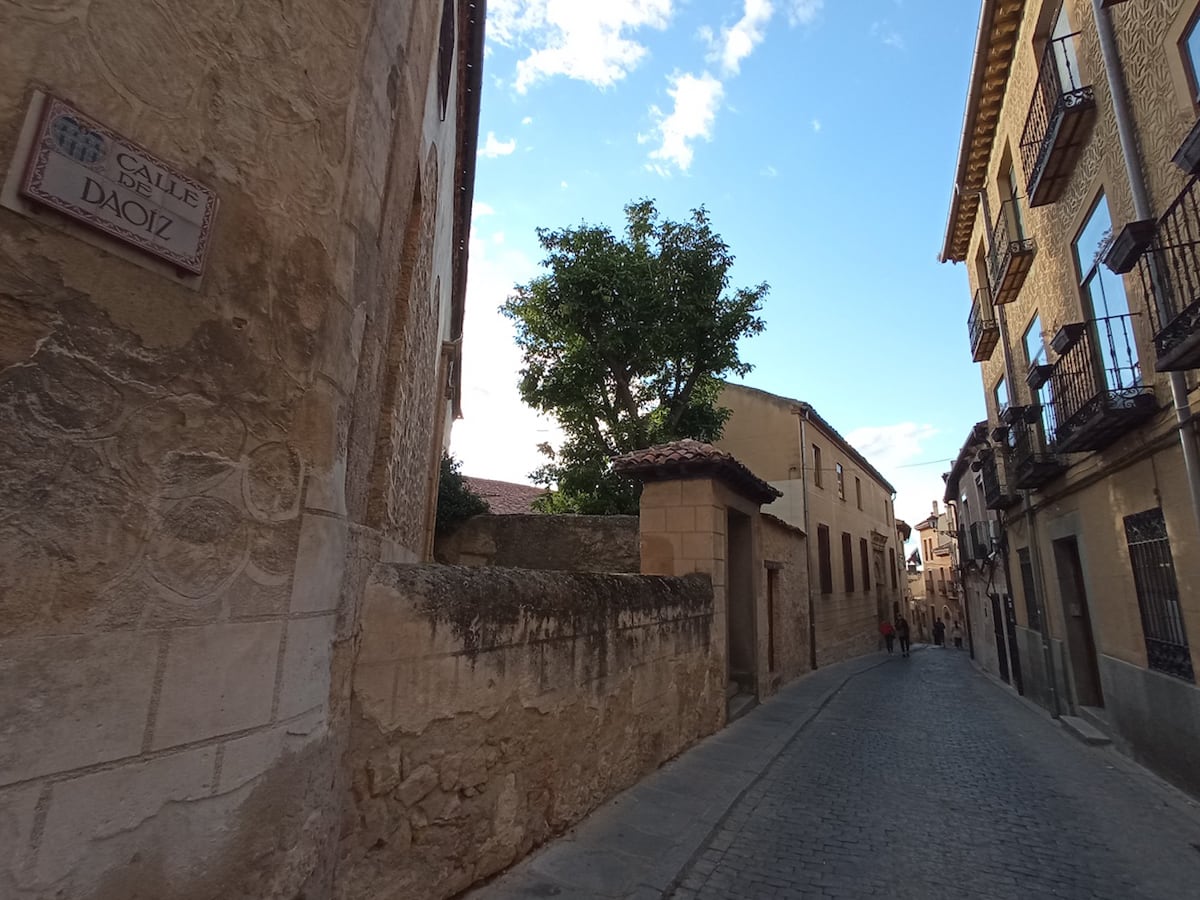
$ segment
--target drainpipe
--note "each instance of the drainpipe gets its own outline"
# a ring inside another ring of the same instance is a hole
[[[1044,571],[1033,507],[1032,491],[1023,491],[1025,517],[1027,526],[1034,578],[1035,602],[1039,611],[1039,629],[1047,687],[1050,694],[1052,717],[1061,717],[1061,700],[1058,692],[1048,620]],[[1006,318],[1006,305],[995,306],[1000,331],[1005,377],[1011,404],[1015,398],[1016,382],[1013,355]],[[989,247],[994,246],[989,216],[985,220]],[[986,191],[980,191],[981,201],[986,214],[988,203]],[[1007,570],[1007,546],[1005,552]]]
[[[1109,12],[1103,5],[1103,0],[1093,0],[1093,10],[1118,132],[1134,204],[1135,219],[1146,220],[1154,218],[1140,158],[1116,39]],[[1170,375],[1171,392],[1194,516],[1200,529],[1200,457],[1195,440],[1185,374],[1173,371]],[[1161,321],[1166,321],[1162,291],[1156,291]],[[1157,261],[1150,258],[1152,280],[1157,282]]]
[[[807,479],[807,455],[806,424],[808,417],[808,411],[802,407],[793,407],[793,412],[797,415],[800,443],[801,472],[804,528],[806,539],[806,548],[807,564],[806,569],[810,656],[810,665],[812,670],[817,670],[815,608],[812,589],[812,555],[810,550],[813,537],[810,529],[809,516],[809,501]]]

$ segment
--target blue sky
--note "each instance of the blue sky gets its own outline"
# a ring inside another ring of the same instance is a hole
[[[468,474],[522,482],[539,461],[536,444],[557,439],[554,425],[522,407],[515,387],[520,361],[509,324],[495,312],[515,284],[536,275],[541,256],[533,229],[589,222],[620,226],[625,202],[651,196],[664,214],[677,219],[703,203],[736,256],[734,285],[771,284],[763,313],[768,329],[742,346],[743,357],[756,366],[746,383],[810,402],[896,484],[898,515],[917,522],[941,494],[941,475],[984,410],[980,376],[971,361],[965,324],[970,301],[964,267],[938,263],[953,177],[978,11],[977,3],[950,0],[490,0],[464,352],[464,419],[455,425],[452,447]]]

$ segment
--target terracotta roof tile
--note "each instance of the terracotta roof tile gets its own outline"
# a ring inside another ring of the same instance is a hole
[[[533,512],[532,502],[549,491],[547,489],[530,485],[480,478],[464,475],[464,480],[472,491],[486,501],[492,514],[525,514]]]
[[[709,444],[691,439],[679,441],[631,452],[615,458],[613,462],[613,472],[645,481],[692,477],[717,477],[758,503],[769,503],[783,494],[758,477],[730,454]]]

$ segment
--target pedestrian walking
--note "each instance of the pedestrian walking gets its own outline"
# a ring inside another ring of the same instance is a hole
[[[905,618],[902,616],[897,619],[895,628],[896,634],[899,639],[901,653],[902,657],[909,657],[910,653],[910,629],[909,624]]]
[[[892,624],[885,619],[879,626],[879,632],[883,635],[886,645],[887,652],[890,656],[893,652],[895,637],[895,630]]]
[[[955,620],[952,627],[951,635],[956,649],[962,650],[963,645],[963,637],[962,630],[958,621]]]
[[[935,646],[944,647],[946,626],[942,619],[938,617],[933,626],[934,640]]]

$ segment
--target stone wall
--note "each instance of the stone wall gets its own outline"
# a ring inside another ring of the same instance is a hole
[[[353,782],[353,804],[343,825],[337,896],[345,900],[385,897],[448,897],[499,871],[722,723],[725,689],[709,650],[714,602],[709,578],[521,571],[512,569],[380,565],[372,578],[363,609],[361,647],[353,678],[353,720],[349,759]]]
[[[814,598],[817,636],[817,666],[826,666],[875,651],[880,647],[881,639],[878,629],[880,621],[876,598],[868,593],[845,594],[835,602],[829,597],[817,593]],[[835,572],[835,577],[840,577],[841,572]]]
[[[481,515],[468,520],[451,534],[438,538],[435,547],[435,558],[440,563],[475,566],[495,566],[547,570],[637,573],[641,570],[637,516],[598,516],[511,514],[507,515]]]
[[[773,516],[764,514],[762,518],[762,550],[767,571],[768,589],[773,598],[773,616],[768,627],[761,629],[759,658],[768,664],[760,681],[766,694],[773,693],[778,687],[811,671],[808,599],[809,595],[806,542],[802,531]],[[762,600],[762,621],[768,622],[765,591]],[[769,666],[769,658],[774,655],[774,667]],[[773,642],[773,655],[767,644]]]
[[[5,63],[0,69],[0,162],[8,170],[35,86],[59,95],[215,190],[220,200],[205,276],[190,281],[46,212],[0,208],[0,897],[186,900],[328,896],[343,791],[338,770],[359,599],[374,560],[422,557],[445,408],[437,374],[459,251],[454,236],[460,169],[458,62],[443,118],[436,77],[441,1],[265,4],[211,3],[202,10],[182,0],[79,0],[65,5],[18,0],[0,6]],[[461,38],[470,4],[456,4]]]

